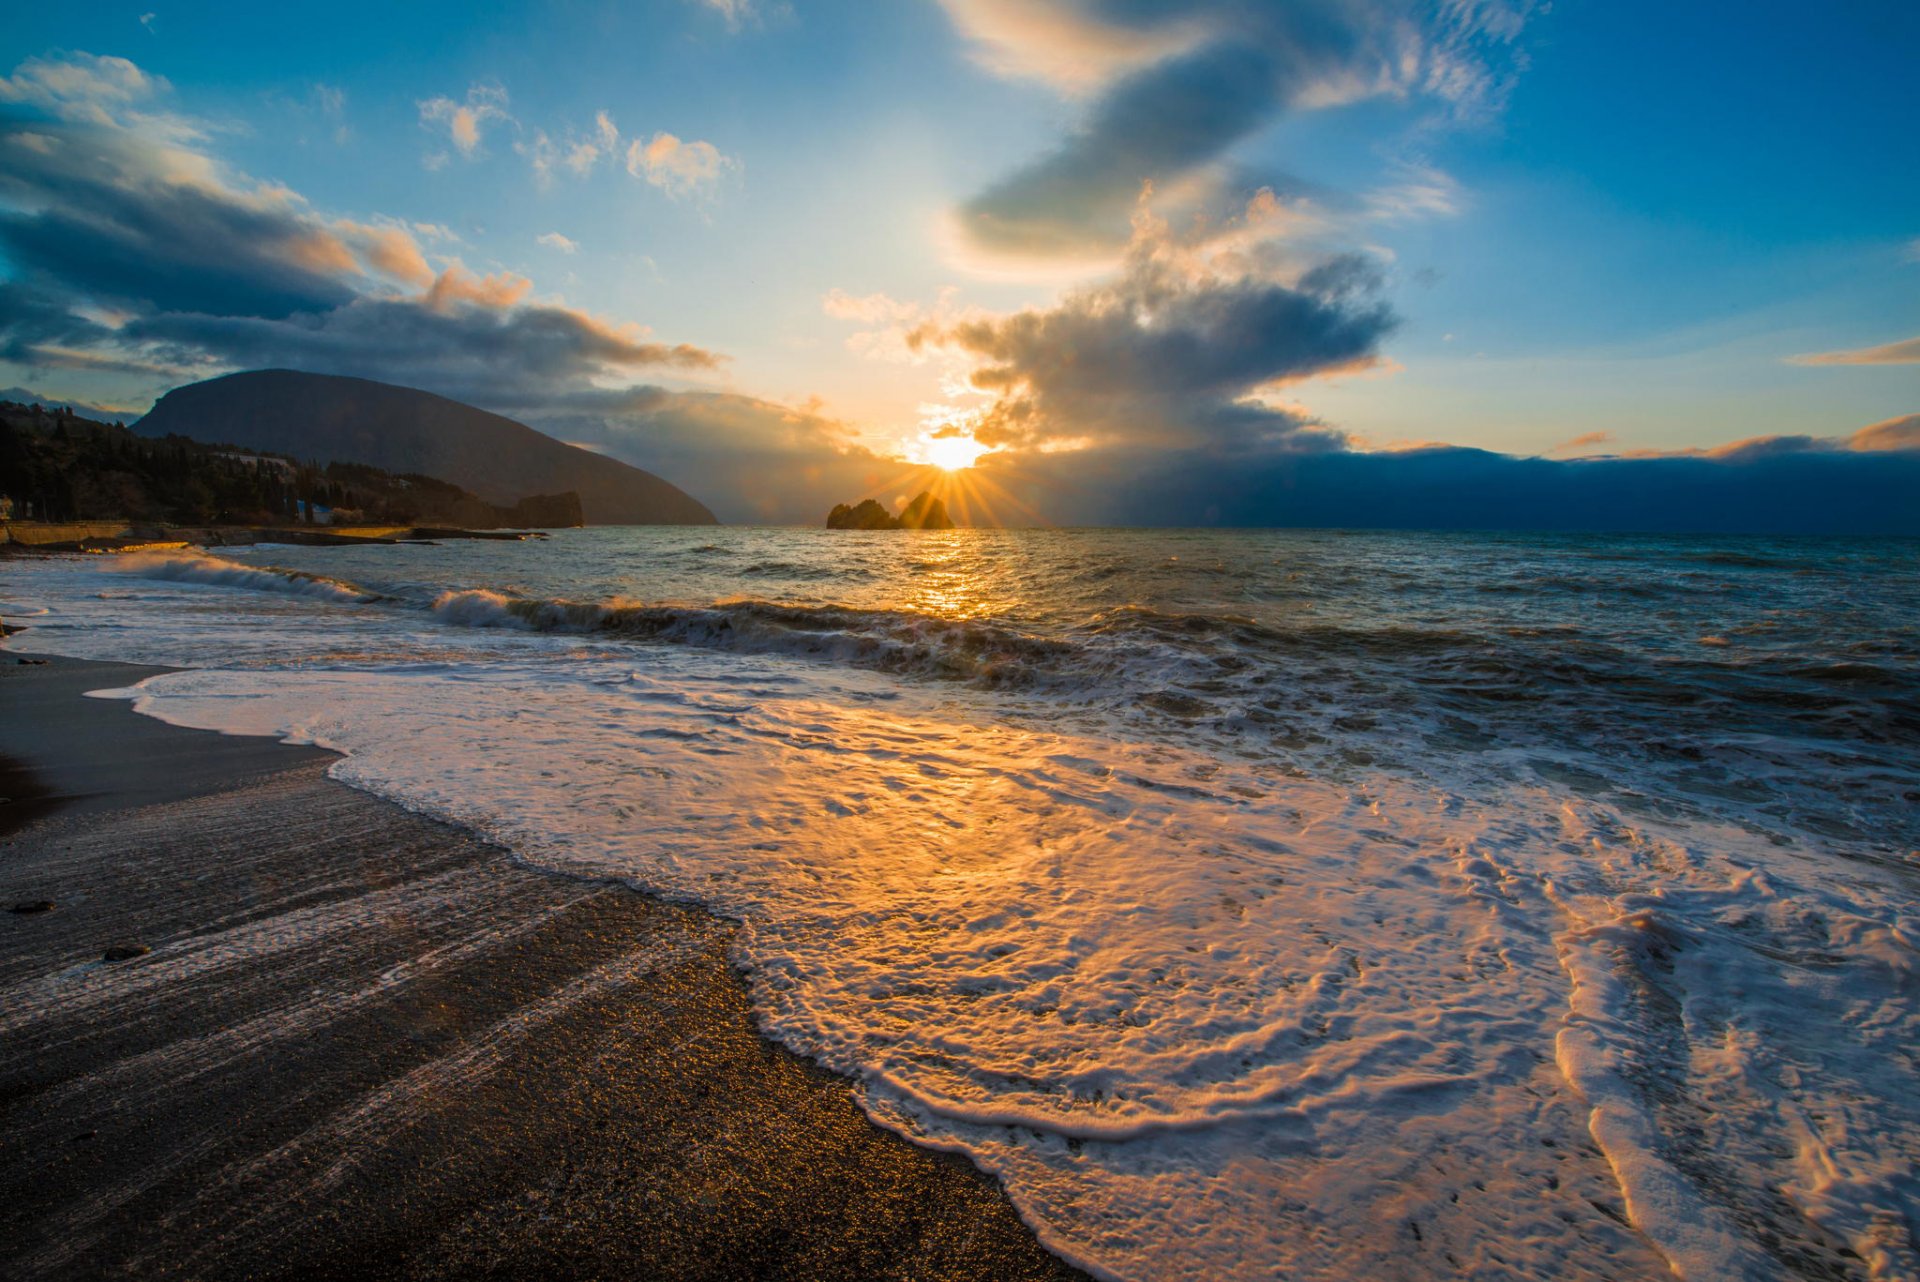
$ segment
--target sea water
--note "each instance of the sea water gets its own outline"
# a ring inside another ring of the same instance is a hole
[[[328,745],[343,781],[488,835],[538,867],[628,882],[739,919],[738,960],[766,1033],[852,1078],[869,1114],[915,1142],[963,1152],[996,1176],[1047,1245],[1102,1277],[1920,1277],[1920,544],[1910,542],[1201,531],[908,532],[601,528],[531,542],[176,552],[9,562],[0,593],[15,648],[182,666],[120,694],[167,722]]]

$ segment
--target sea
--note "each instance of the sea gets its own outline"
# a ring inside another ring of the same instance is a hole
[[[1295,531],[1056,530],[859,533],[790,528],[591,528],[533,541],[164,551],[7,562],[0,595],[13,649],[179,667],[110,696],[168,722],[335,748],[339,780],[489,837],[539,869],[627,883],[737,920],[736,960],[765,1034],[847,1076],[875,1122],[991,1171],[1046,1246],[1102,1278],[1920,1278],[1920,542]]]

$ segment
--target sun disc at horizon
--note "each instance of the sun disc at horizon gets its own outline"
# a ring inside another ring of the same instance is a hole
[[[917,460],[950,472],[972,467],[980,458],[992,449],[969,436],[924,436],[916,445]]]

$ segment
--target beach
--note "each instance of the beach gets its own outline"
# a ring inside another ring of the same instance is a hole
[[[52,909],[0,916],[0,1226],[10,1278],[229,1277],[1065,1278],[1079,1275],[1041,1249],[996,1184],[963,1157],[918,1147],[874,1125],[855,1104],[847,1082],[760,1037],[730,953],[731,923],[606,882],[533,872],[498,847],[327,778],[332,752],[167,725],[85,691],[128,686],[160,669],[9,654],[0,670],[0,755],[7,759],[0,893],[10,906],[52,901]],[[151,950],[109,963],[108,949]]]
[[[0,752],[25,761],[51,810],[7,844],[5,902],[56,907],[0,918],[0,1088],[8,1092],[0,1219],[28,1276],[369,1272],[1002,1278],[1070,1268],[1128,1282],[1204,1277],[1900,1278],[1914,1276],[1915,1004],[1915,548],[1851,542],[1207,531],[848,532],[802,529],[607,528],[524,543],[233,548],[17,559],[5,585],[9,661]]]

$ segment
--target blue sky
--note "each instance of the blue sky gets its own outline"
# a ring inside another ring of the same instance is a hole
[[[17,233],[0,236],[0,269],[13,287],[0,383],[132,410],[179,383],[268,359],[427,385],[657,467],[703,468],[698,445],[725,437],[736,455],[828,457],[823,487],[886,458],[923,456],[931,433],[975,438],[1009,458],[1100,449],[1378,448],[1436,441],[1523,455],[1700,450],[1759,436],[1841,437],[1919,409],[1920,263],[1920,183],[1910,102],[1920,9],[1894,0],[1744,4],[1185,0],[662,0],[652,3],[330,5],[324,20],[279,6],[36,6],[9,17],[0,103],[14,132],[116,140],[163,161],[103,160],[84,198],[48,142],[0,193]],[[111,192],[166,191],[185,165],[236,213],[269,211],[263,253],[302,256],[296,306],[207,316],[207,303],[73,269],[50,223],[150,225]],[[393,328],[418,314],[440,353],[471,323],[513,352],[534,330],[567,349],[520,373],[476,360],[398,366]],[[414,264],[395,274],[371,267],[368,227],[407,240]],[[1194,345],[1247,353],[1201,377],[1176,357]],[[1118,380],[1093,389],[1053,359],[1063,344]]]

